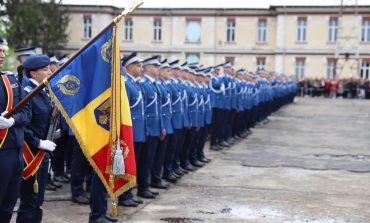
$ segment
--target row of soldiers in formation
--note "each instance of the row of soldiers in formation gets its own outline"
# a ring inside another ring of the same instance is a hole
[[[144,198],[154,198],[159,194],[150,188],[169,189],[169,182],[175,183],[185,174],[203,166],[210,161],[205,155],[204,150],[207,136],[211,134],[210,143],[210,149],[216,151],[232,146],[237,139],[247,137],[250,128],[257,122],[261,122],[267,118],[270,113],[279,109],[282,105],[292,102],[296,91],[296,85],[294,81],[284,76],[262,72],[255,74],[248,73],[243,69],[235,71],[232,64],[228,61],[219,65],[205,68],[197,63],[181,63],[177,60],[168,63],[167,60],[160,61],[160,56],[153,56],[142,61],[135,52],[121,60],[125,71],[125,81],[127,94],[130,106],[134,133],[134,144],[137,167],[137,196]],[[137,206],[142,202],[134,198],[132,192],[128,191],[119,197],[119,203],[125,206]]]
[[[203,166],[211,160],[205,156],[204,149],[207,137],[211,134],[210,149],[217,151],[230,146],[239,138],[246,138],[250,129],[256,122],[265,120],[268,115],[285,104],[292,102],[296,88],[294,81],[284,76],[262,72],[257,75],[249,73],[242,69],[235,72],[231,63],[227,62],[213,67],[204,68],[197,63],[180,65],[178,60],[169,63],[165,60],[160,62],[158,55],[142,61],[135,52],[122,59],[127,95],[129,100],[133,127],[134,146],[137,169],[137,196],[148,199],[153,199],[159,194],[150,188],[167,189],[171,185],[167,182],[175,183],[185,174]],[[18,112],[10,118],[6,117],[4,112],[0,117],[0,133],[7,130],[8,136],[1,138],[0,167],[2,182],[0,186],[0,222],[10,222],[13,209],[20,192],[20,204],[16,222],[41,222],[44,192],[48,181],[49,153],[55,150],[56,144],[47,138],[52,104],[46,90],[40,92]],[[71,166],[71,182],[72,196],[77,204],[90,202],[89,222],[114,222],[118,220],[107,215],[106,190],[95,173],[91,178],[86,176],[82,163],[88,164],[74,139],[73,157]],[[23,72],[28,80],[22,87],[14,75],[1,74],[0,111],[8,111],[23,98],[26,93],[31,91],[58,66],[57,60],[43,55],[33,55],[22,61]],[[28,162],[22,158],[24,139],[29,145],[31,153],[36,157],[39,151],[45,151],[42,161],[36,173],[32,173],[29,177],[24,177],[23,162],[27,168]],[[142,203],[142,199],[134,198],[131,189],[119,197],[119,205],[135,207]],[[90,197],[84,194],[74,195],[74,191],[80,191],[85,177],[90,178],[91,190]],[[5,56],[5,46],[0,40],[0,67],[2,67]],[[38,183],[38,194],[35,190],[35,183]],[[13,101],[7,100],[11,93]],[[5,80],[9,80],[9,87]]]

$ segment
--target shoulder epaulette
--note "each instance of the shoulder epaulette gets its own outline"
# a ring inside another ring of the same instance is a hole
[[[29,93],[33,90],[32,87],[28,86],[24,87],[24,90],[28,93]]]

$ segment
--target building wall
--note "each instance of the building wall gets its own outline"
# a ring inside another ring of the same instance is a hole
[[[370,44],[361,42],[361,35],[362,19],[370,17],[370,7],[360,7],[358,15],[354,15],[354,10],[350,8],[346,9],[342,17],[338,17],[339,7],[289,7],[271,7],[267,9],[139,9],[131,17],[133,24],[133,40],[125,41],[125,21],[120,22],[121,55],[126,55],[136,50],[142,58],[158,54],[170,60],[179,59],[184,62],[189,54],[198,54],[201,63],[205,66],[209,66],[221,63],[228,59],[233,59],[236,67],[253,71],[257,70],[257,60],[265,59],[265,69],[294,75],[296,68],[296,60],[304,58],[305,62],[304,76],[309,77],[326,77],[328,60],[335,58],[335,52],[340,52],[343,56],[346,51],[351,53],[349,60],[357,66],[353,69],[345,66],[340,74],[341,77],[355,76],[358,70],[356,52],[359,53],[360,60],[370,58]],[[93,36],[101,30],[121,9],[103,6],[70,6],[71,20],[68,30],[70,39],[66,49],[72,53],[88,41],[83,38],[83,21],[84,15],[91,15],[92,21],[92,32]],[[201,31],[201,37],[199,42],[186,42],[186,27],[187,21],[195,21],[200,21]],[[344,27],[339,31],[337,43],[328,42],[329,28],[329,20],[334,17],[339,18],[340,27]],[[306,33],[306,41],[302,43],[297,41],[297,27],[298,19],[305,18],[307,22]],[[267,35],[266,42],[258,43],[258,23],[260,19],[267,21]],[[227,42],[227,20],[235,20],[235,41]],[[161,19],[162,25],[162,39],[154,42],[154,19]],[[344,41],[344,37],[351,36],[352,42]]]

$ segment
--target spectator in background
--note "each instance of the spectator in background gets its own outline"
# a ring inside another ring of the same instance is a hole
[[[309,96],[312,97],[313,97],[313,82],[314,84],[313,79],[308,79],[308,88]]]
[[[347,90],[348,88],[347,97],[349,99],[351,99],[353,95],[353,93],[356,88],[355,83],[354,83],[352,78],[351,77],[347,84]]]
[[[367,78],[364,85],[365,87],[365,99],[370,99],[370,82],[368,78]]]
[[[332,80],[330,84],[330,97],[334,99],[335,98],[337,97],[338,85],[338,81],[336,80]]]
[[[318,78],[315,78],[313,85],[313,92],[314,90],[313,95],[314,97],[318,97],[319,96],[320,86],[320,82]]]
[[[325,97],[329,97],[330,96],[331,86],[331,80],[326,80],[325,83],[325,91],[324,95]]]
[[[345,97],[343,96],[344,94],[344,86],[345,84],[343,80],[339,80],[341,81],[338,81],[338,85],[337,96],[341,98]]]
[[[361,99],[365,99],[366,86],[365,85],[365,79],[363,78],[361,78],[359,84],[359,98]]]

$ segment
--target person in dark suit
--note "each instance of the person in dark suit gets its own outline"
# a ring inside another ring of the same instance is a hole
[[[28,124],[32,117],[30,104],[26,103],[21,109],[9,118],[4,117],[9,111],[25,97],[25,93],[19,82],[14,75],[0,72],[0,144],[0,222],[5,223],[10,222],[15,204],[19,195],[22,180],[23,164],[24,126]],[[4,64],[7,47],[6,41],[0,36],[0,68],[2,68]]]

